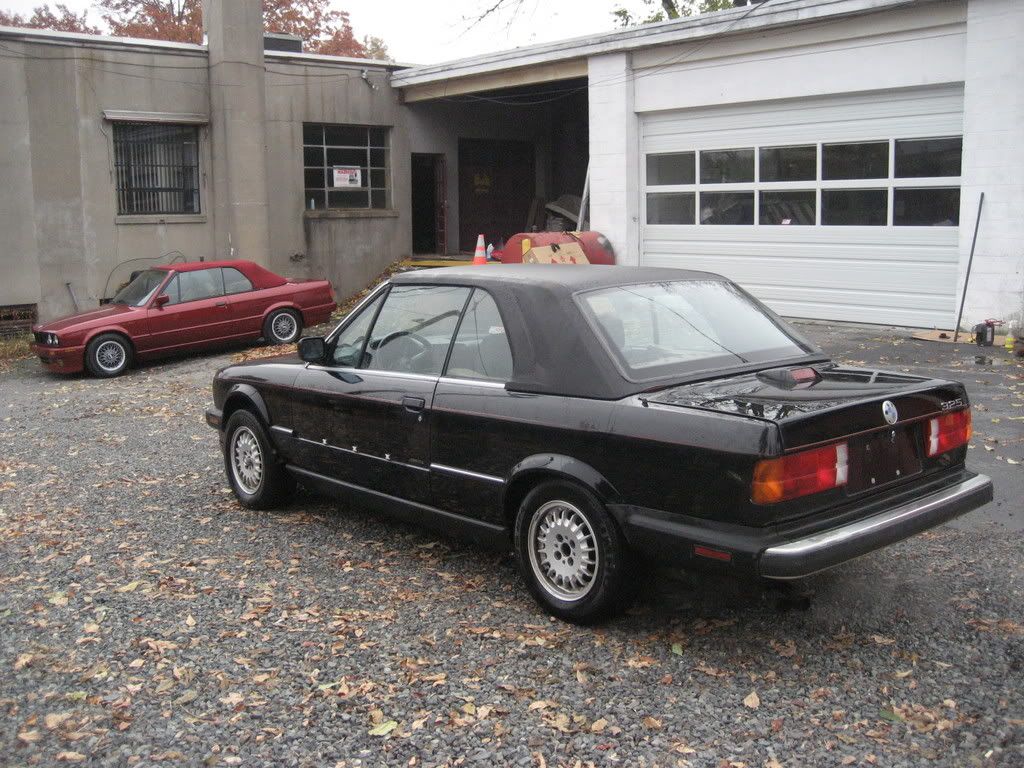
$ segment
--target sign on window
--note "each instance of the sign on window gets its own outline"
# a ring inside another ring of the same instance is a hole
[[[359,167],[333,166],[333,187],[340,188],[362,187],[361,170]]]

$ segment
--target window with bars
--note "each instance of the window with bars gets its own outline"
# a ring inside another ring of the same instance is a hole
[[[384,127],[314,124],[303,125],[303,142],[305,205],[307,210],[365,208],[384,209],[389,207],[389,191],[388,176],[389,168],[388,129]]]
[[[650,154],[646,155],[646,222],[652,225],[865,226],[958,226],[959,214],[962,138],[957,136],[916,139],[898,139],[702,150]]]
[[[173,214],[200,214],[198,126],[120,122],[113,125],[113,133],[118,213],[122,215]]]

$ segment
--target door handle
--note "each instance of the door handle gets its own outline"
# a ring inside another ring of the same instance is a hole
[[[405,409],[410,412],[417,413],[423,411],[425,404],[425,398],[407,396],[403,396],[402,400],[402,404]]]
[[[228,303],[226,302],[219,302],[214,305],[214,306],[224,308],[228,307]]]

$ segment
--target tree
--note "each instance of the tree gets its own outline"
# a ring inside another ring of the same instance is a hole
[[[617,8],[611,12],[621,27],[627,27],[653,23],[685,17],[732,8],[735,4],[730,0],[657,0],[643,0],[644,5],[648,7],[648,14],[643,18],[635,18],[628,9],[621,7]],[[658,10],[651,10],[653,6],[658,6]]]
[[[113,35],[118,36],[166,40],[180,42],[201,43],[202,37],[201,0],[98,0],[97,5],[101,10],[101,14]]]
[[[74,32],[92,34],[100,34],[100,29],[87,23],[87,11],[77,14],[70,10],[66,5],[59,3],[52,9],[48,5],[36,6],[28,19],[19,14],[0,11],[0,26],[5,26],[44,29],[67,32]]]
[[[303,38],[305,51],[339,56],[387,58],[387,47],[381,38],[367,36],[362,43],[355,37],[347,12],[331,9],[331,0],[262,0],[264,24],[267,31],[293,34]],[[116,36],[144,38],[196,43],[202,42],[202,0],[97,0],[96,5],[110,33]],[[62,4],[58,4],[54,12],[47,6],[37,7],[28,21],[16,14],[0,13],[0,24],[93,33],[101,31],[86,24],[84,11],[79,17]]]
[[[368,35],[363,38],[362,44],[365,50],[365,54],[366,58],[384,61],[392,61],[387,46],[382,38]]]

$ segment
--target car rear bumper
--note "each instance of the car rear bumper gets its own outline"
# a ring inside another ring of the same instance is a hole
[[[726,524],[624,505],[609,505],[631,547],[647,557],[664,562],[708,570],[736,572],[773,579],[796,579],[833,567],[941,524],[983,505],[994,498],[989,477],[960,470],[932,480],[924,487],[905,489],[844,509],[829,521],[801,521],[785,526],[756,527]]]
[[[950,487],[863,519],[765,549],[760,555],[758,562],[759,576],[775,579],[790,579],[803,577],[834,566],[909,537],[966,513],[992,500],[993,492],[991,480],[983,475],[978,475]]]
[[[74,373],[81,372],[84,367],[84,348],[79,346],[71,347],[51,347],[31,342],[30,349],[39,359],[42,365],[49,371],[57,373]]]

